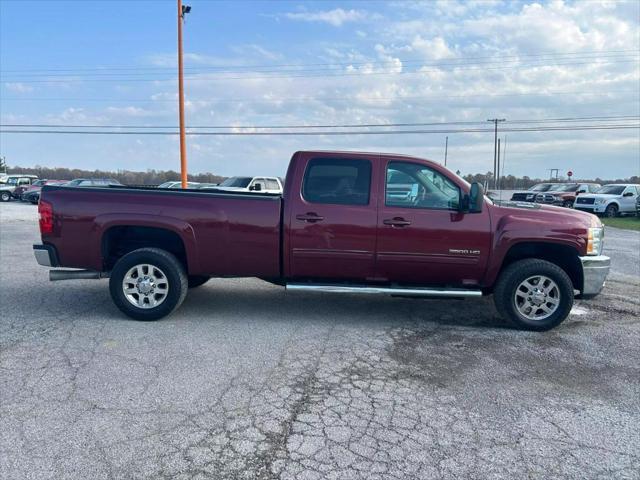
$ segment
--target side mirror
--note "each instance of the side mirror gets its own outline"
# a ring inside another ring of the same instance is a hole
[[[484,200],[484,190],[481,184],[477,182],[472,183],[469,195],[468,208],[469,213],[481,213],[483,208]]]
[[[623,194],[623,197],[627,197],[635,195],[632,193],[634,192],[627,192]]]
[[[262,188],[261,184],[258,183],[249,188],[251,189],[249,190],[256,191],[261,191],[262,189]]]
[[[580,190],[576,192],[578,194],[576,195],[582,194],[587,192],[584,190]]]

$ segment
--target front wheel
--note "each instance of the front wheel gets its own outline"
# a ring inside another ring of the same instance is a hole
[[[611,204],[606,207],[606,208],[604,213],[606,218],[613,218],[617,216],[618,214],[618,208],[615,204]]]
[[[494,301],[497,309],[503,318],[508,319],[520,329],[539,331],[544,331],[552,329],[566,319],[570,312],[573,305],[574,298],[572,282],[564,270],[551,262],[539,259],[526,259],[515,262],[507,267],[501,274],[494,290]]]
[[[0,200],[3,202],[9,202],[11,198],[11,196],[10,192],[2,192],[0,195]]]
[[[188,286],[188,280],[183,266],[174,255],[164,250],[155,248],[142,248],[129,253],[118,260],[111,273],[109,285],[111,296],[117,307],[128,316],[137,320],[157,320],[170,314],[181,305],[186,295]]]
[[[568,208],[573,208],[573,201],[568,200],[563,202],[563,207]]]

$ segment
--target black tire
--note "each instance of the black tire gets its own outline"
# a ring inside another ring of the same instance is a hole
[[[39,197],[30,197],[29,200],[30,203],[36,205],[37,205],[39,201]]]
[[[6,192],[6,191],[0,193],[0,201],[4,202],[8,202],[11,200],[11,196],[10,192]]]
[[[539,259],[532,258],[514,262],[502,271],[494,289],[494,302],[498,311],[503,318],[510,321],[519,329],[537,331],[546,331],[555,327],[567,318],[573,305],[574,297],[573,284],[565,271],[553,263]],[[546,318],[539,320],[529,319],[518,311],[515,298],[517,289],[526,279],[536,275],[544,275],[556,283],[559,293],[559,302],[554,312]]]
[[[618,213],[618,209],[617,205],[613,204],[611,204],[606,207],[604,214],[604,216],[608,218],[612,218],[617,217]]]
[[[568,208],[573,208],[573,204],[574,202],[570,200],[568,200],[563,202],[563,207]]]
[[[196,288],[202,285],[207,282],[210,278],[209,276],[189,275],[188,278],[188,287],[189,289]]]
[[[188,280],[183,266],[174,255],[164,250],[156,248],[142,248],[129,253],[118,260],[111,273],[109,285],[111,297],[117,307],[128,316],[136,320],[151,321],[160,319],[170,314],[180,306],[186,296],[188,285]],[[123,280],[130,269],[141,264],[148,264],[160,269],[166,278],[168,286],[166,296],[158,306],[145,308],[136,306],[128,300],[123,290]]]

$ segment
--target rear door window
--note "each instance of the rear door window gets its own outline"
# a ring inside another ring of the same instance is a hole
[[[349,205],[368,205],[370,196],[371,176],[372,167],[370,160],[330,158],[331,159],[313,159],[308,163],[303,182],[302,196],[307,201],[311,203]]]

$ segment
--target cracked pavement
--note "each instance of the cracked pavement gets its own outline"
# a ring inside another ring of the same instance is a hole
[[[454,301],[291,293],[254,279],[213,280],[189,294],[181,309],[165,320],[147,323],[128,320],[111,304],[106,280],[48,283],[46,269],[36,264],[30,245],[38,240],[35,207],[14,202],[0,205],[0,478],[15,479],[235,479],[640,478],[640,234],[607,229],[605,252],[613,257],[613,272],[602,295],[591,301],[577,301],[570,319],[548,333],[521,332],[506,327],[497,317],[491,299]]]

